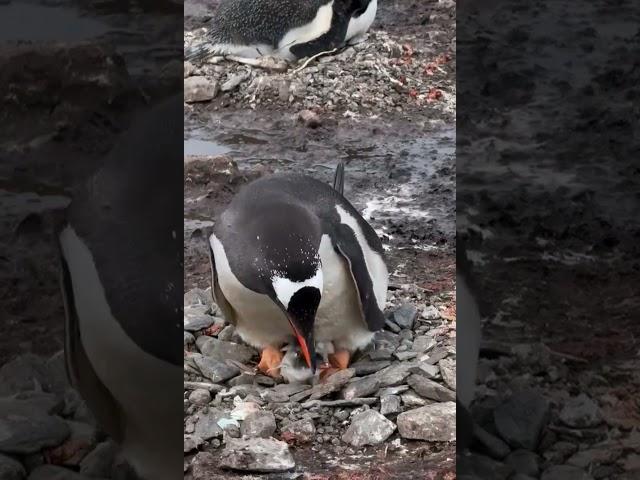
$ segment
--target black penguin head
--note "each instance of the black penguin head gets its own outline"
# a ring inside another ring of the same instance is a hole
[[[313,276],[305,280],[296,282],[286,277],[273,276],[272,281],[273,289],[275,296],[274,300],[282,307],[286,314],[307,366],[315,373],[317,358],[313,333],[316,313],[321,300],[322,282],[322,271],[319,264]]]

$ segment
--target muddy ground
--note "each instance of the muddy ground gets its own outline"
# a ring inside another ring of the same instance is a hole
[[[314,74],[316,99],[309,105],[304,98],[279,102],[277,91],[272,95],[263,92],[262,102],[252,102],[249,90],[223,92],[210,102],[185,105],[185,291],[195,287],[208,288],[210,279],[205,239],[216,215],[221,212],[237,190],[248,181],[271,172],[299,172],[331,183],[338,161],[346,161],[345,196],[362,212],[382,238],[388,257],[391,289],[405,288],[408,295],[444,296],[451,311],[455,312],[455,63],[453,58],[438,73],[437,83],[448,93],[439,103],[421,102],[410,95],[399,96],[396,89],[382,85],[375,102],[360,102],[358,110],[336,101],[332,109],[323,108],[331,93],[324,89],[322,72]],[[453,470],[454,445],[409,442],[403,451],[389,451],[386,445],[367,448],[366,454],[324,462],[311,448],[299,447],[294,452],[298,471],[308,472],[309,478],[381,478],[392,475],[398,478],[450,478]],[[382,3],[372,30],[371,47],[382,37],[403,46],[411,42],[412,64],[424,66],[439,53],[448,52],[449,60],[455,53],[455,10],[452,4],[445,8],[442,3],[400,0]],[[185,30],[190,31],[201,26],[210,11],[211,2],[190,1],[185,4]],[[246,68],[228,64],[215,71],[203,67],[194,74],[224,79]],[[298,114],[303,107],[318,112],[320,126],[312,128],[299,121]],[[366,97],[367,87],[360,75],[361,67],[354,65],[355,88]],[[402,108],[385,109],[381,101],[387,96],[396,98]],[[273,75],[273,81],[298,81],[285,73]],[[231,473],[211,472],[212,478],[231,478]],[[258,70],[251,75],[270,75]],[[334,59],[328,58],[325,65],[333,65]],[[429,19],[438,21],[430,28]]]
[[[492,2],[502,8],[480,10],[459,23],[458,40],[476,45],[458,57],[460,78],[471,78],[471,72],[482,72],[488,81],[485,85],[459,83],[459,93],[470,116],[459,116],[459,133],[466,141],[457,146],[459,235],[468,242],[485,314],[484,333],[487,346],[480,374],[481,389],[477,412],[492,410],[513,392],[528,389],[540,392],[551,402],[551,421],[535,453],[542,469],[566,462],[585,471],[585,478],[638,478],[638,446],[634,436],[640,426],[637,401],[640,365],[640,309],[638,256],[640,241],[637,99],[640,72],[635,61],[640,53],[639,10],[635,2],[621,1],[612,10],[608,1],[597,1],[575,10],[573,2],[533,2],[522,5],[518,2]],[[557,417],[571,397],[583,392],[591,397],[605,422],[584,429],[568,427]],[[502,467],[503,457],[481,477],[501,479],[510,472]],[[535,355],[516,354],[513,349],[522,343]],[[564,441],[571,447],[565,454],[555,448]],[[526,14],[530,21],[523,23],[513,11]],[[609,457],[597,456],[605,451],[613,452]],[[619,14],[629,19],[621,24]]]

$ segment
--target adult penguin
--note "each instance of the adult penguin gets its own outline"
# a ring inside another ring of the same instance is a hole
[[[67,219],[58,232],[61,269],[61,283],[66,313],[65,353],[67,370],[71,380],[104,430],[121,446],[123,455],[144,480],[168,480],[182,476],[182,394],[183,362],[181,354],[183,254],[182,241],[183,97],[176,97],[162,103],[137,120],[108,157],[103,167],[73,198],[67,213]]]
[[[377,11],[377,0],[356,0],[356,8],[351,15],[345,37],[345,43],[354,44],[361,41],[372,24],[375,18]]]
[[[343,179],[340,166],[335,181],[338,189],[307,176],[291,174],[273,175],[259,179],[244,187],[217,220],[209,240],[214,298],[229,322],[233,323],[243,340],[261,350],[261,359],[258,368],[269,375],[278,376],[283,356],[281,346],[293,341],[298,343],[307,366],[314,372],[317,367],[316,343],[325,345],[331,367],[324,373],[347,368],[352,354],[370,343],[376,331],[384,326],[383,310],[386,300],[388,274],[381,242],[373,229],[341,193]]]
[[[209,57],[231,55],[247,58],[257,58],[265,56],[273,56],[290,61],[331,50],[344,44],[347,32],[353,14],[361,8],[361,2],[368,0],[222,0],[214,13],[206,28],[205,41],[187,49],[185,59],[189,61],[202,61]]]

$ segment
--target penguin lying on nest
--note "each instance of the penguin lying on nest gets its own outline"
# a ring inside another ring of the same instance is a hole
[[[149,480],[170,480],[182,477],[182,429],[181,386],[183,379],[183,362],[180,341],[182,326],[182,291],[175,283],[183,278],[182,245],[183,214],[181,202],[174,201],[182,196],[182,176],[183,122],[183,101],[181,96],[164,102],[138,120],[109,156],[104,166],[72,200],[65,223],[58,232],[61,270],[61,285],[66,311],[65,356],[68,375],[103,429],[121,446],[123,455],[142,478]],[[167,118],[178,120],[172,124]]]
[[[307,366],[314,375],[318,366],[316,344],[325,346],[329,366],[323,372],[325,377],[338,370],[347,368],[352,354],[371,343],[375,332],[383,328],[388,276],[382,245],[374,230],[342,195],[344,165],[339,165],[333,187],[307,176],[287,174],[264,177],[245,186],[233,199],[228,207],[217,220],[209,241],[213,294],[227,321],[233,324],[243,340],[261,351],[260,371],[279,378],[283,345],[296,341]]]
[[[289,61],[311,56],[341,47],[346,43],[362,38],[375,18],[378,0],[222,0],[206,28],[206,41],[188,49],[185,54],[185,61],[201,61],[214,56],[233,56],[239,58],[254,59],[266,56],[271,56]]]

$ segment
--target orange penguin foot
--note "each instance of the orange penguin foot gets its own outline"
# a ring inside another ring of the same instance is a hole
[[[257,367],[261,372],[274,378],[280,378],[280,365],[284,355],[280,350],[272,346],[268,346],[261,351],[261,359]]]
[[[320,369],[320,380],[325,381],[332,375],[336,373],[341,370],[347,369],[349,364],[350,358],[350,354],[347,350],[341,349],[332,354],[328,356],[329,363],[324,365]]]

